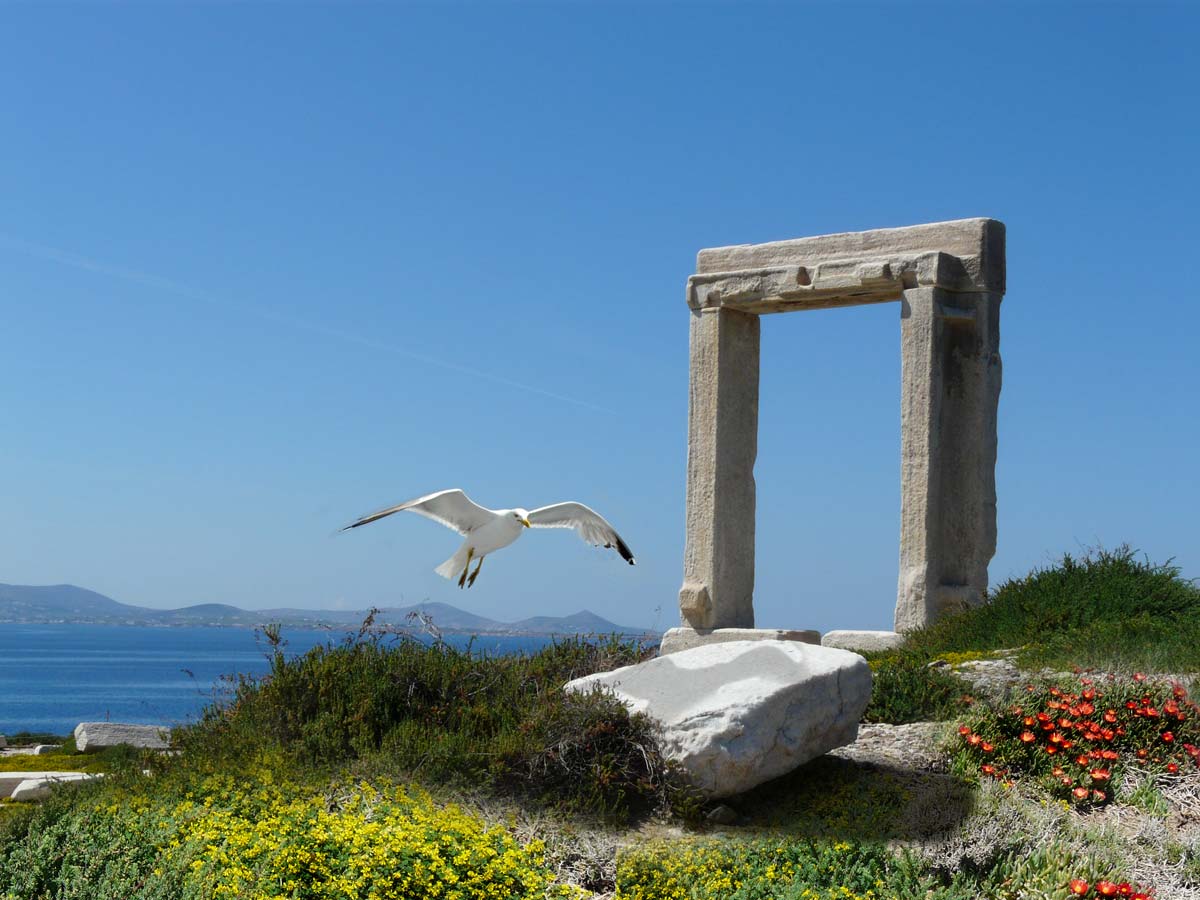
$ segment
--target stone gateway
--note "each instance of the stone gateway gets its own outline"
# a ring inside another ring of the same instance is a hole
[[[895,626],[899,633],[929,624],[946,613],[982,603],[987,587],[987,568],[996,547],[996,494],[997,412],[1001,381],[998,314],[1005,289],[1005,227],[992,218],[965,220],[702,250],[686,288],[690,314],[690,387],[684,575],[679,597],[684,632],[753,628],[755,496],[754,466],[757,453],[760,315],[897,301],[901,312],[901,528]]]

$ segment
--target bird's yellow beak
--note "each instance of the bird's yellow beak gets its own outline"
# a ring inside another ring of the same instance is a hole
[[[527,518],[523,518],[519,520],[521,521],[521,523],[527,528],[531,528],[531,524]]]

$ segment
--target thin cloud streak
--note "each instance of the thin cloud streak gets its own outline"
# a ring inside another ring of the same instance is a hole
[[[164,291],[232,313],[249,313],[261,320],[406,358],[421,363],[480,378],[505,386],[601,412],[616,415],[614,410],[580,399],[509,379],[499,375],[400,348],[352,333],[330,328],[293,317],[248,306],[237,306],[205,291],[153,274],[101,262],[57,248],[35,243],[0,233],[0,247],[43,260]]]

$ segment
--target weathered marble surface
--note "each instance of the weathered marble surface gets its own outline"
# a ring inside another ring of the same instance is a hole
[[[863,658],[851,652],[793,641],[743,641],[712,644],[666,655],[642,663],[574,680],[565,687],[570,691],[609,690],[633,711],[646,713],[657,723],[663,752],[684,768],[698,787],[711,797],[732,796],[785,773],[818,756],[855,741],[859,720],[871,693],[871,673]]]
[[[683,625],[699,630],[754,627],[755,464],[757,447],[761,316],[765,314],[900,301],[902,390],[901,403],[901,499],[900,560],[894,621],[897,632],[913,630],[952,612],[984,602],[988,565],[996,547],[996,493],[997,415],[1002,372],[999,350],[999,307],[1006,287],[1005,226],[996,220],[980,218],[701,250],[685,294],[690,312],[690,379],[684,575],[678,598]]]
[[[169,729],[151,725],[140,725],[106,722],[85,722],[78,725],[74,732],[77,749],[81,752],[88,752],[123,745],[147,749],[168,749]]]
[[[660,644],[659,655],[665,655],[698,646],[735,641],[787,640],[813,644],[821,644],[820,632],[813,630],[727,628],[708,630],[698,630],[685,626],[670,629],[665,633]]]
[[[821,639],[822,646],[832,647],[859,652],[872,652],[897,648],[904,643],[904,636],[894,631],[852,630],[850,629],[828,631]]]

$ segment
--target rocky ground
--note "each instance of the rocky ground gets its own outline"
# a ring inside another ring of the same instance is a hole
[[[863,724],[855,743],[836,750],[791,775],[727,802],[711,815],[702,830],[735,839],[785,831],[802,834],[815,820],[792,820],[780,812],[794,793],[796,807],[813,803],[812,785],[849,785],[851,795],[887,808],[875,810],[874,836],[923,855],[933,867],[950,873],[964,866],[986,868],[1012,849],[1036,850],[1058,840],[1083,850],[1101,848],[1129,863],[1131,879],[1154,887],[1157,900],[1200,900],[1200,771],[1161,777],[1151,783],[1140,773],[1128,773],[1120,795],[1129,799],[1084,814],[1053,801],[1034,786],[1019,783],[1007,789],[992,781],[973,788],[951,775],[947,747],[957,735],[951,722],[919,722],[905,725]],[[615,833],[601,828],[563,830],[543,820],[526,824],[530,834],[554,835],[547,848],[564,879],[600,892],[612,882],[616,856],[621,847],[653,838],[687,839],[694,831],[653,822],[634,832]],[[999,702],[1037,677],[1074,677],[1074,673],[1019,671],[1009,655],[954,664],[953,671],[969,682],[976,696]],[[857,816],[849,826],[859,838],[871,817]],[[1194,676],[1163,676],[1154,680],[1194,682]]]

